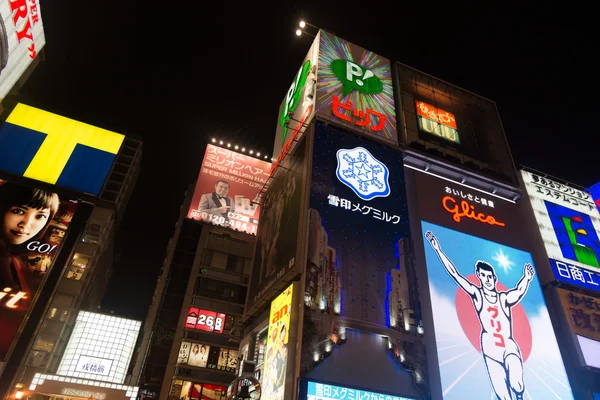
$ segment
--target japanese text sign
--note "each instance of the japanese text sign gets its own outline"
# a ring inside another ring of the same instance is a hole
[[[393,400],[414,400],[407,398],[394,395],[390,395],[363,390],[311,381],[309,380],[306,384],[306,396],[299,400],[358,400],[362,399]]]
[[[460,143],[459,135],[457,129],[456,120],[453,114],[435,107],[422,101],[416,101],[416,107],[420,129],[449,141],[456,143]]]
[[[257,202],[259,193],[270,175],[271,163],[227,149],[208,144],[203,160],[188,214],[188,218],[204,221],[253,234],[256,234],[260,208]]]
[[[189,308],[185,323],[185,328],[193,328],[205,331],[219,333],[223,333],[224,324],[227,314],[195,308]]]
[[[588,338],[600,341],[600,299],[571,291],[557,288],[563,308],[572,332]]]

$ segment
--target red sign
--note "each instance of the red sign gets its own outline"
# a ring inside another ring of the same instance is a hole
[[[371,131],[380,131],[384,128],[386,120],[385,114],[380,113],[372,109],[368,108],[364,111],[362,111],[357,108],[353,107],[353,104],[350,99],[344,103],[340,101],[338,96],[334,95],[332,103],[332,110],[334,115],[342,120],[363,128],[368,126]]]
[[[227,314],[195,308],[190,308],[186,319],[185,326],[187,328],[194,328],[196,329],[210,332],[223,333],[226,316]]]
[[[456,222],[460,222],[464,218],[471,219],[483,223],[504,227],[505,223],[496,220],[496,218],[490,215],[475,211],[475,206],[469,204],[467,201],[463,200],[460,203],[460,208],[459,206],[454,198],[450,196],[445,196],[442,200],[443,208],[448,212],[453,215],[453,220]]]
[[[452,113],[439,109],[421,101],[416,101],[416,107],[418,115],[429,119],[457,130],[457,128],[455,117]]]

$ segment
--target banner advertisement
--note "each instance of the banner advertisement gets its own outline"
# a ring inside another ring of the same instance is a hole
[[[272,400],[283,400],[284,396],[286,375],[288,360],[288,343],[292,306],[293,284],[272,301],[270,309],[267,342],[265,356],[265,374],[261,380],[262,391],[264,398]]]
[[[202,220],[217,225],[252,234],[256,234],[260,212],[257,196],[270,175],[271,163],[227,149],[208,144],[205,153],[187,217],[196,220]]]
[[[9,92],[40,52],[45,44],[45,38],[39,1],[33,0],[0,0],[0,101],[6,97]]]
[[[358,389],[345,386],[340,386],[323,382],[310,380],[303,377],[300,381],[299,395],[298,400],[335,400],[358,399],[396,400],[413,400],[415,399],[377,392],[373,392],[366,390]]]
[[[600,342],[600,299],[560,288],[557,288],[563,309],[567,318],[571,332]]]
[[[531,255],[519,248],[525,241],[518,206],[512,202],[419,172],[415,172],[419,210],[434,328],[434,333],[443,400],[465,400],[487,398],[573,399],[570,387]]]
[[[206,344],[183,341],[180,346],[177,360],[177,364],[204,368],[215,369],[230,372],[236,372],[238,364],[238,351],[219,347]]]
[[[389,60],[321,30],[320,36],[317,89],[317,113],[321,117],[366,135],[388,140],[393,143],[397,143],[396,118],[391,68]]]
[[[45,276],[52,268],[54,259],[59,252],[62,243],[77,207],[76,203],[60,199],[58,194],[39,189],[34,189],[16,184],[8,181],[0,180],[0,210],[2,217],[0,235],[0,360],[5,359],[25,317],[37,298],[38,291],[43,284]]]
[[[99,195],[124,140],[124,135],[103,129],[55,114],[19,103],[0,127],[0,170],[84,193]]]
[[[303,140],[294,154],[289,156],[289,163],[285,167],[271,183],[262,200],[262,215],[258,232],[251,279],[247,301],[246,310],[250,310],[257,300],[263,297],[276,281],[284,278],[288,272],[297,270],[297,255],[301,212],[304,189],[303,184],[303,174],[305,167],[305,160],[307,140]]]
[[[600,215],[591,195],[585,192],[527,171],[522,170],[521,175],[539,227],[546,251],[557,280],[589,289],[600,290],[600,242],[599,238],[600,226]]]

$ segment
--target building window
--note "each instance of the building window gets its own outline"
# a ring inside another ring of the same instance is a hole
[[[218,281],[208,278],[198,277],[195,294],[199,296],[208,297],[220,300],[242,304],[245,302],[246,292],[246,287],[222,281]]]

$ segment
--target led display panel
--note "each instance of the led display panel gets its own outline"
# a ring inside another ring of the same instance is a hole
[[[226,314],[192,307],[189,309],[185,324],[186,328],[193,328],[209,332],[222,333],[224,328],[226,318]]]
[[[19,103],[0,127],[0,169],[13,174],[52,184],[80,192],[98,195],[102,188],[124,139],[124,135],[113,132]]]
[[[45,37],[39,0],[0,0],[0,101],[6,97],[9,92],[36,58],[45,44]]]
[[[58,368],[57,374],[68,377],[82,378],[119,384],[124,383],[127,372],[141,325],[140,321],[132,320],[103,314],[79,311],[74,328]]]
[[[323,382],[310,380],[303,378],[300,382],[300,393],[299,400],[334,400],[357,399],[399,400],[415,400],[412,398],[402,397],[378,392],[374,392],[345,386],[340,386]]]
[[[270,163],[238,152],[208,144],[203,159],[188,214],[188,218],[205,221],[216,225],[230,228],[256,235],[260,210],[258,202],[258,195],[270,174],[271,167]]]
[[[437,362],[429,366],[439,372],[441,394],[444,400],[462,400],[495,398],[574,399],[572,394],[531,254],[520,247],[526,242],[518,205],[510,201],[420,172],[415,172],[421,232],[423,243],[433,327],[424,326],[427,337],[434,340]]]
[[[40,189],[22,186],[9,181],[0,180],[0,211],[1,215],[0,244],[0,360],[6,359],[12,345],[27,314],[37,299],[37,295],[44,282],[45,278],[52,268],[77,207],[76,203],[61,198],[56,193]]]
[[[588,193],[534,173],[522,170],[521,174],[544,244],[553,271],[556,279],[563,282],[593,290],[600,291],[600,215],[591,195]]]

